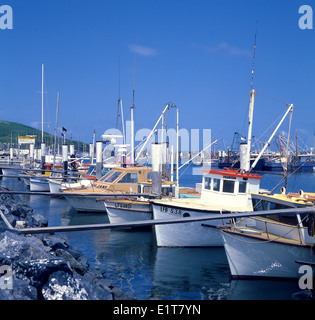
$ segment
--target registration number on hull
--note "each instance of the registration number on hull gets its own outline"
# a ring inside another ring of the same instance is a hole
[[[171,208],[163,206],[160,206],[160,211],[166,213],[178,215],[182,215],[182,210],[177,208]]]

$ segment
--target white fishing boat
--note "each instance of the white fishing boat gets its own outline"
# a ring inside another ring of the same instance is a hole
[[[22,170],[25,170],[21,167],[17,167],[19,166],[12,167],[14,166],[10,167],[9,166],[7,167],[1,167],[2,172],[3,176],[13,177],[14,176],[19,177],[17,176],[21,175]]]
[[[190,217],[207,217],[212,214],[222,214],[222,221],[214,220],[210,222],[194,222],[164,225],[155,225],[155,232],[157,245],[161,247],[214,247],[223,246],[222,237],[216,227],[221,224],[230,222],[224,220],[224,214],[227,213],[253,211],[251,193],[258,193],[261,178],[258,174],[243,173],[225,168],[224,170],[217,170],[213,169],[207,170],[203,170],[203,177],[201,194],[200,198],[175,198],[156,200],[152,200],[153,214],[154,219],[177,219],[181,220]]]
[[[104,201],[110,223],[122,223],[135,221],[146,220],[152,220],[152,209],[150,201],[146,198],[142,197],[134,198],[127,197],[129,198],[111,199],[107,199]]]
[[[50,178],[44,176],[42,177],[32,177],[29,179],[30,185],[30,191],[39,192],[48,192],[50,191],[48,179]]]
[[[83,179],[83,178],[78,180],[78,182],[64,182],[61,180],[52,179],[48,179],[49,186],[49,190],[51,193],[58,194],[62,194],[64,190],[70,189],[75,190],[80,190],[80,189],[92,187],[94,180],[87,179]]]
[[[299,270],[302,265],[307,266],[312,269],[313,275],[315,270],[315,253],[314,248],[315,240],[314,213],[290,213],[285,214],[275,214],[264,217],[253,217],[249,219],[253,221],[252,226],[240,225],[236,223],[229,226],[223,226],[219,227],[222,237],[231,272],[233,278],[300,278],[304,272],[300,273]],[[270,196],[258,196],[257,201],[258,206],[257,210],[272,208],[292,208],[314,206],[314,194],[294,197],[280,195]]]

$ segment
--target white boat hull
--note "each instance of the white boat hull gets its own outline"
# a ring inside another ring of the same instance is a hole
[[[97,197],[93,197],[75,196],[68,196],[64,193],[65,198],[66,198],[73,208],[80,212],[92,212],[107,213],[107,211],[103,201],[97,201]]]
[[[31,178],[30,181],[30,191],[41,192],[48,192],[50,191],[49,186],[48,180],[46,179],[41,179]]]
[[[314,248],[310,246],[302,246],[277,242],[262,242],[262,240],[233,233],[234,234],[225,233],[223,230],[222,235],[223,241],[231,272],[233,278],[254,278],[258,277],[279,278],[300,278],[304,272],[299,273],[299,268],[308,262],[315,262]],[[315,270],[313,264],[313,275]]]
[[[155,234],[158,247],[223,247],[223,242],[220,233],[216,226],[223,224],[223,220],[212,220],[214,221],[197,222],[162,225],[155,225]],[[212,213],[189,209],[181,209],[169,207],[162,205],[154,204],[153,205],[153,219],[177,219],[181,220],[188,216],[192,218],[205,216],[206,217],[212,214],[217,214],[220,212],[212,212]]]
[[[17,176],[21,174],[21,170],[13,168],[2,168],[2,174],[5,176]]]
[[[49,189],[51,193],[56,193],[56,194],[60,193],[60,194],[62,193],[62,189],[60,188],[62,188],[61,183],[62,185],[62,181],[49,180]]]
[[[110,202],[106,202],[106,205],[108,216],[110,223],[122,223],[138,221],[145,220],[151,220],[153,215],[152,210],[150,203],[130,203]]]
[[[49,184],[50,192],[53,193],[63,193],[63,191],[68,189],[75,190],[79,190],[85,188],[91,187],[93,183],[93,181],[89,180],[80,180],[82,181],[72,183],[59,181],[57,180],[49,180]]]

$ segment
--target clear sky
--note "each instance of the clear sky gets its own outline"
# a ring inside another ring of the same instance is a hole
[[[0,119],[17,122],[41,128],[41,63],[45,64],[45,130],[54,133],[57,91],[60,91],[59,127],[66,127],[73,138],[91,142],[94,128],[98,139],[105,130],[115,127],[117,103],[120,92],[125,112],[125,119],[129,121],[133,86],[135,54],[135,129],[152,128],[167,102],[172,101],[180,109],[180,127],[189,129],[212,129],[213,139],[218,139],[221,146],[223,140],[227,146],[231,144],[235,131],[247,136],[247,123],[254,39],[257,20],[258,26],[254,82],[254,88],[257,92],[294,105],[291,132],[293,136],[298,129],[300,141],[310,147],[314,146],[315,118],[315,30],[300,30],[298,22],[301,15],[298,11],[300,6],[306,4],[315,8],[314,0],[91,0],[2,0],[0,5],[7,4],[13,8],[13,30],[0,30]],[[261,137],[261,141],[268,139],[272,125],[285,111],[286,105],[256,94],[253,135]],[[175,113],[172,109],[169,114],[169,126],[175,126]],[[280,129],[288,132],[288,120]],[[265,136],[260,136],[269,128]]]

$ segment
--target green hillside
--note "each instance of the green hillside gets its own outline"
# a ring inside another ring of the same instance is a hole
[[[0,142],[3,149],[7,149],[12,141],[14,147],[17,147],[18,137],[19,136],[33,135],[36,136],[36,141],[35,148],[39,148],[40,146],[42,133],[41,130],[36,129],[19,123],[0,120]],[[47,146],[54,144],[54,135],[49,134],[44,131],[44,141]],[[70,141],[69,139],[65,139],[67,144],[74,144],[76,149],[78,145],[84,148],[82,142],[74,141]],[[62,144],[62,138],[58,136],[59,143]],[[85,144],[85,150],[87,150],[87,144]]]

